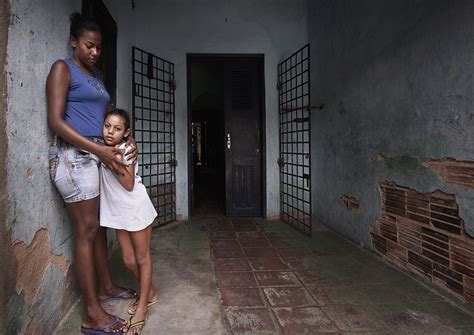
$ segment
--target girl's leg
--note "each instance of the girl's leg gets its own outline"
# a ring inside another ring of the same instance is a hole
[[[109,298],[113,296],[123,292],[124,289],[118,286],[112,282],[109,265],[108,251],[107,238],[107,228],[103,227],[99,227],[97,232],[95,244],[95,254],[96,269],[98,276],[99,281],[98,296],[100,300]],[[129,296],[124,296],[124,298],[133,298],[133,294],[131,291]]]
[[[96,283],[94,253],[94,248],[97,230],[99,226],[97,218],[99,198],[95,198],[88,200],[66,204],[66,207],[74,225],[74,247],[76,276],[84,299],[84,316],[82,325],[86,327],[95,328],[108,324],[114,321],[115,317],[105,312],[101,306],[98,300],[96,288]],[[122,328],[122,324],[114,324],[108,331]]]
[[[130,236],[135,253],[136,260],[138,264],[140,283],[140,295],[137,308],[135,314],[131,320],[132,323],[146,319],[148,309],[149,295],[152,284],[152,265],[150,251],[151,230],[151,225],[146,228],[137,232],[130,232]],[[135,333],[138,329],[131,328],[128,333]]]
[[[132,272],[138,283],[140,283],[140,274],[134,247],[131,237],[133,233],[123,230],[116,230],[117,237],[121,250],[123,262],[126,267]],[[156,289],[152,285],[149,292],[148,298],[149,302],[157,299],[157,294]],[[151,228],[150,230],[150,238],[151,236]]]

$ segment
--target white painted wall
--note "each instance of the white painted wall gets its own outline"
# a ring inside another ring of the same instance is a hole
[[[267,217],[279,216],[279,172],[276,162],[279,154],[278,135],[278,96],[276,88],[278,62],[308,42],[306,0],[230,0],[226,1],[212,0],[182,0],[136,1],[136,9],[132,10],[129,2],[120,2],[108,0],[107,4],[118,25],[118,84],[117,97],[119,106],[131,108],[131,53],[130,49],[133,44],[143,49],[175,63],[177,87],[176,94],[176,151],[178,163],[177,172],[177,213],[186,218],[188,214],[187,145],[187,102],[186,53],[253,53],[265,55],[265,79],[266,139],[267,171],[266,178],[267,192],[265,196],[267,208]]]

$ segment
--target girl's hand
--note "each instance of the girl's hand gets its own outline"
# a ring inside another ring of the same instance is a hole
[[[131,147],[130,148],[129,152],[125,154],[125,156],[127,160],[132,162],[132,165],[135,165],[137,161],[138,156],[138,152],[136,143],[133,137],[129,136],[126,143],[128,144],[126,145]]]
[[[100,150],[96,153],[100,160],[106,167],[108,169],[112,171],[118,175],[123,174],[123,172],[119,166],[125,166],[121,159],[121,150],[114,147],[104,146],[100,146]]]

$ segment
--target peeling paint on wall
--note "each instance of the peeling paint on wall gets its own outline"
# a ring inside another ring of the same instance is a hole
[[[418,274],[428,281],[456,295],[467,302],[474,302],[474,239],[465,230],[463,221],[459,214],[459,208],[455,196],[438,190],[430,193],[421,193],[403,186],[399,186],[392,182],[383,182],[380,186],[380,192],[382,201],[380,214],[375,225],[369,228],[372,248],[385,259],[396,264],[402,268]]]
[[[358,200],[356,198],[348,196],[349,195],[343,194],[340,198],[343,203],[348,210],[352,210],[354,211],[358,209],[360,205]]]
[[[429,160],[424,162],[423,165],[427,167],[431,168],[437,172],[439,176],[444,182],[468,188],[474,188],[474,161],[459,161],[455,159],[447,157],[443,158],[438,160]]]
[[[47,229],[41,229],[36,233],[32,243],[27,247],[23,241],[15,241],[12,245],[12,251],[17,260],[18,264],[16,283],[16,290],[18,294],[24,290],[26,302],[30,305],[33,303],[42,281],[44,275],[49,265],[53,264],[59,267],[65,276],[71,263],[62,256],[52,255],[49,235]]]
[[[38,323],[36,318],[33,318],[29,323],[25,332],[25,335],[35,335]]]

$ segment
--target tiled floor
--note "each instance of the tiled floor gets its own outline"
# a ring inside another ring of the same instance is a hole
[[[371,253],[358,247],[328,230],[322,228],[314,232],[312,237],[304,236],[285,224],[278,221],[205,217],[176,223],[154,230],[152,244],[154,267],[154,281],[160,295],[160,302],[150,310],[149,320],[143,334],[375,334],[474,334],[474,317],[468,312],[469,306],[456,306],[407,275],[385,264]],[[80,323],[80,305],[77,305],[57,330],[56,334],[76,334]],[[113,272],[117,282],[124,285],[131,285],[130,277],[125,276],[118,253],[114,253]],[[125,301],[106,308],[121,316],[126,309]]]
[[[367,252],[327,230],[316,231],[312,238],[304,236],[284,224],[260,220],[244,219],[221,219],[218,223],[208,225],[211,252],[225,324],[234,334],[352,334],[452,334],[471,333],[474,325],[474,319],[406,275],[385,264]],[[439,309],[446,312],[434,312]]]

